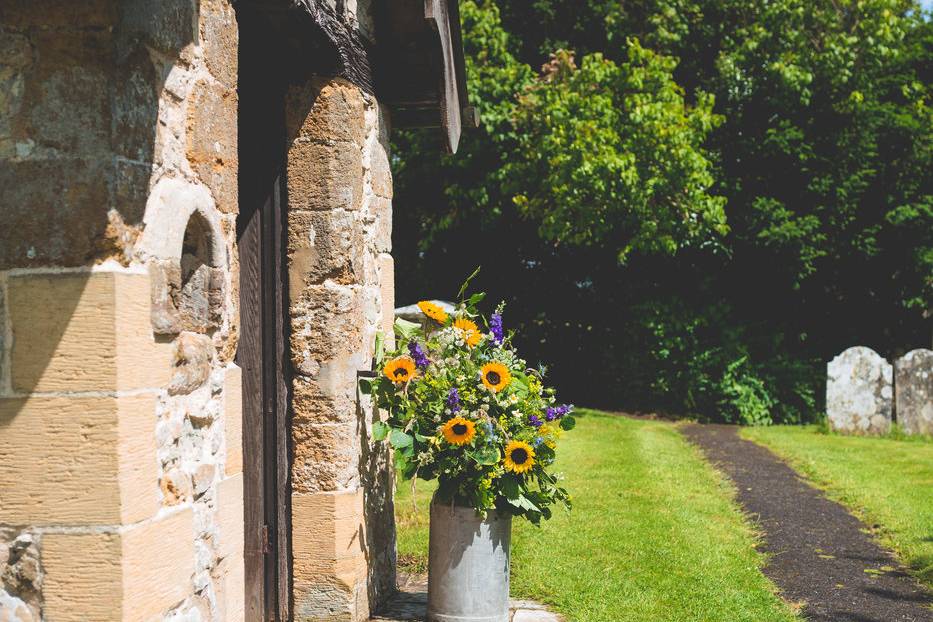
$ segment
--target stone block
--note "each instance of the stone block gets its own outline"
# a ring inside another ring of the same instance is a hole
[[[40,4],[32,0],[4,0],[3,9],[4,27],[20,29],[35,27],[46,29],[68,29],[80,24],[88,28],[106,28],[112,26],[118,18],[120,4],[115,0],[88,0],[77,4],[71,0],[49,0]]]
[[[242,622],[245,618],[245,571],[243,555],[239,554],[225,558],[219,562],[212,572],[212,578],[214,582],[219,619],[225,622]]]
[[[365,531],[363,521],[363,494],[361,490],[347,492],[292,495],[293,584],[296,619],[307,620],[351,620],[364,619],[368,613],[365,588],[367,577]],[[331,611],[332,618],[323,617],[327,611]]]
[[[286,119],[288,135],[320,142],[334,142],[345,141],[353,143],[358,147],[362,147],[365,135],[364,103],[362,93],[358,87],[340,78],[322,78],[316,77],[302,85],[292,86],[287,93],[286,106]]]
[[[240,368],[231,363],[225,371],[223,392],[224,406],[224,428],[226,451],[226,456],[224,472],[227,476],[242,472],[243,468],[242,429],[243,416],[242,399],[242,373]]]
[[[390,153],[388,135],[384,125],[384,115],[380,112],[379,118],[380,124],[376,132],[376,140],[370,149],[370,160],[371,182],[373,193],[377,196],[389,199],[393,198],[393,182],[389,157]]]
[[[120,60],[115,77],[112,82],[112,138],[111,142],[114,153],[132,161],[152,163],[154,154],[154,143],[156,139],[156,126],[159,110],[159,95],[162,84],[162,76],[157,74],[148,51],[144,46],[138,46],[131,54]]]
[[[363,187],[362,149],[356,144],[349,142],[339,142],[331,144],[314,142],[304,139],[297,139],[290,145],[287,158],[287,179],[290,210],[325,210],[334,209],[357,210],[361,206]]]
[[[99,256],[98,241],[107,225],[110,167],[105,161],[91,159],[56,159],[46,160],[0,161],[0,269],[51,264],[69,266],[83,265]]]
[[[0,488],[4,491],[0,514],[0,524],[71,525],[115,524],[137,521],[153,515],[158,509],[156,448],[154,431],[155,395],[137,395],[117,398],[99,397],[39,397],[0,400],[0,427],[3,431],[5,451],[0,452]]]
[[[8,278],[9,315],[13,336],[11,359],[12,390],[20,393],[68,391],[122,391],[165,386],[171,371],[171,349],[167,344],[155,343],[150,323],[150,285],[148,275],[116,271],[79,271],[56,274],[20,274]]]
[[[238,556],[242,559],[244,544],[244,511],[243,474],[239,473],[221,480],[217,487],[216,523],[218,527],[217,553],[219,557],[224,558]]]
[[[395,348],[394,327],[395,289],[394,284],[394,261],[391,255],[383,253],[378,258],[381,299],[381,323],[380,328],[384,336],[387,350]]]
[[[169,395],[176,395],[189,394],[204,384],[210,376],[214,350],[213,342],[209,336],[186,331],[181,333],[174,341],[174,360],[173,364],[174,372],[168,387]]]
[[[361,449],[355,424],[301,424],[293,425],[292,435],[293,443],[292,486],[295,493],[301,493],[340,490],[357,486],[359,482],[359,460]]]
[[[137,42],[141,42],[171,56],[176,56],[182,49],[197,41],[197,24],[198,4],[197,0],[165,0],[155,3],[144,0],[124,0],[120,5],[122,9],[118,31],[121,51],[125,52],[126,48],[134,47]]]
[[[908,434],[918,434],[933,435],[933,351],[926,349],[915,349],[895,361],[896,418],[901,429]]]
[[[321,212],[288,210],[288,230],[289,284],[291,300],[298,300],[307,285],[319,285],[328,279],[340,284],[356,284],[361,282],[363,269],[363,237],[360,225],[351,212],[340,210]]]
[[[191,590],[191,580],[194,570],[194,539],[192,510],[187,508],[156,519],[131,526],[114,533],[72,533],[44,534],[42,544],[42,564],[45,571],[43,595],[45,604],[44,612],[50,620],[68,622],[101,621],[140,621],[156,619],[163,612],[184,599]]]
[[[64,622],[83,622],[89,620],[104,622],[121,620],[124,595],[122,582],[122,537],[116,533],[94,533],[70,534],[45,534],[42,544],[42,562],[45,573],[43,584],[44,612],[48,619]]]
[[[317,382],[304,376],[296,375],[292,382],[293,394],[292,403],[294,414],[294,420],[295,424],[318,423],[351,423],[357,419],[357,413],[355,400],[348,391],[335,395],[327,394]]]
[[[870,348],[858,346],[846,350],[832,360],[827,367],[826,409],[830,428],[841,433],[861,435],[884,434],[891,428],[893,394],[892,385],[892,366]]]
[[[201,42],[204,52],[204,59],[208,69],[215,78],[230,88],[235,88],[237,84],[238,66],[238,30],[235,12],[229,0],[202,0],[199,13]]]
[[[374,234],[373,238],[374,250],[380,253],[387,253],[391,251],[392,245],[392,228],[393,224],[392,215],[392,205],[390,200],[378,196],[372,198],[370,204],[370,215],[374,221]]]
[[[237,100],[236,91],[223,85],[201,81],[196,84],[188,101],[187,132],[187,159],[204,184],[210,188],[218,210],[227,213],[238,213],[237,158]]]

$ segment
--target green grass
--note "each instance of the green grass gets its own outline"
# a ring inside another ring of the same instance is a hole
[[[933,587],[933,442],[928,438],[906,437],[879,438],[844,436],[820,432],[816,426],[799,427],[777,426],[766,428],[745,428],[741,435],[768,447],[784,458],[831,497],[849,508],[872,528],[882,544],[896,551],[901,558],[922,581]]]
[[[512,597],[529,597],[545,602],[577,622],[664,621],[788,621],[796,618],[774,594],[772,584],[758,571],[763,559],[754,549],[754,535],[732,501],[732,490],[668,422],[624,419],[589,410],[561,443],[559,468],[566,474],[566,485],[575,500],[571,514],[560,512],[540,529],[517,520],[513,529]],[[426,565],[430,487],[419,481],[414,508],[408,483],[400,484],[397,500],[399,558],[411,569],[420,570]]]

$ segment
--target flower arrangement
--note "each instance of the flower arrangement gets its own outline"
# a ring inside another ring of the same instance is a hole
[[[372,392],[376,405],[388,412],[388,420],[375,422],[372,434],[377,441],[387,439],[394,449],[396,470],[405,479],[438,480],[438,500],[473,507],[482,515],[493,509],[528,518],[534,524],[551,517],[551,505],[560,504],[570,508],[570,496],[559,484],[559,477],[547,471],[554,462],[556,445],[562,433],[573,428],[572,406],[556,404],[554,388],[544,386],[544,368],[532,369],[519,357],[503,327],[502,304],[486,322],[475,309],[484,294],[476,294],[463,300],[451,314],[436,304],[424,300],[417,305],[427,319],[421,324],[396,319],[397,349],[382,353],[381,339],[377,339],[376,360],[379,377],[369,380],[363,390]]]

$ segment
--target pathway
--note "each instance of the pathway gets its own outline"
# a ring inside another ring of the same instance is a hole
[[[371,619],[375,622],[420,622],[425,620],[427,605],[427,575],[407,575],[399,574],[399,591],[385,609]],[[549,611],[543,606],[533,601],[512,599],[511,603],[510,622],[563,622],[563,618]]]
[[[815,622],[933,622],[933,596],[908,575],[892,555],[874,542],[863,525],[845,509],[805,482],[788,466],[767,449],[739,437],[735,426],[690,424],[683,428],[684,435],[702,449],[708,458],[732,479],[738,491],[738,501],[758,523],[765,538],[759,549],[771,557],[762,571],[776,584],[787,601],[802,604],[805,617]]]

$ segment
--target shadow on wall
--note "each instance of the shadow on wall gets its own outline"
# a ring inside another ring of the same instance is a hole
[[[152,173],[157,166],[168,166],[173,154],[156,150],[157,140],[166,146],[166,126],[159,120],[160,98],[175,65],[189,61],[189,46],[198,39],[199,5],[198,0],[64,2],[53,0],[12,0],[1,7],[0,101],[7,103],[0,111],[0,270],[8,270],[0,310],[7,323],[0,340],[6,341],[9,388],[17,395],[62,389],[62,381],[71,391],[81,386],[83,372],[91,373],[108,349],[99,343],[83,352],[84,361],[67,360],[75,353],[61,351],[58,344],[71,337],[98,339],[108,310],[94,300],[104,292],[88,290],[90,271],[57,271],[53,269],[92,266],[110,258],[126,265],[137,257],[135,245],[141,233]],[[49,385],[49,367],[73,370],[69,377]],[[25,272],[38,268],[50,268],[44,276]],[[87,309],[82,317],[74,317],[77,308]],[[185,145],[177,146],[184,158]]]

